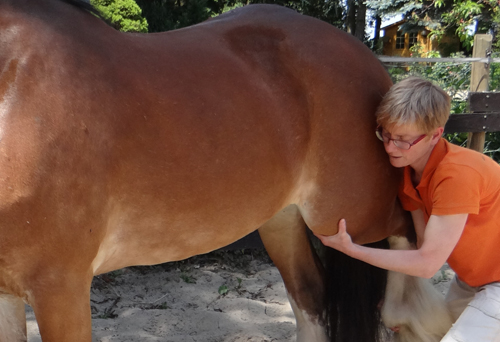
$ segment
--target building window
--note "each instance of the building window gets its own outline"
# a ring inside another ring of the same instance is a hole
[[[396,49],[404,49],[405,45],[405,35],[400,31],[399,30],[396,34]]]
[[[410,33],[409,34],[409,49],[418,43],[418,32],[412,32]]]

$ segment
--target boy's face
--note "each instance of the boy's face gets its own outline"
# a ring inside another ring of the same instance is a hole
[[[439,140],[443,132],[443,128],[441,126],[431,134],[427,136],[414,125],[400,125],[383,129],[384,141],[384,147],[389,156],[390,162],[394,167],[404,167],[409,165],[418,172],[422,172],[428,160],[433,148]],[[405,145],[397,143],[400,141],[407,142],[412,146],[408,149],[404,149],[397,146],[396,145]],[[395,145],[394,141],[397,140]]]

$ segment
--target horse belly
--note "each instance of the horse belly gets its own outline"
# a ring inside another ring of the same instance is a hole
[[[91,266],[95,275],[131,265],[149,265],[172,261],[181,260],[197,254],[202,254],[229,244],[259,227],[256,218],[245,224],[235,218],[232,222],[221,220],[217,218],[204,218],[195,212],[189,215],[183,215],[174,219],[170,217],[159,217],[153,214],[149,217],[140,219],[130,218],[131,214],[120,212],[110,217],[105,238],[101,242],[98,252]],[[232,227],[231,224],[237,224],[237,227]]]
[[[154,149],[155,142],[149,148],[142,146],[137,152],[137,158],[133,149],[128,149],[128,157],[121,159],[119,170],[110,182],[110,196],[105,214],[107,221],[104,237],[92,266],[94,273],[100,273],[125,266],[151,264],[183,259],[198,254],[205,253],[229,244],[257,229],[278,211],[289,203],[295,176],[280,148],[272,139],[257,134],[254,138],[245,138],[242,132],[240,141],[219,142],[219,150],[204,151],[202,139],[180,150],[178,157],[174,153],[158,158],[159,150],[149,155],[143,151]]]

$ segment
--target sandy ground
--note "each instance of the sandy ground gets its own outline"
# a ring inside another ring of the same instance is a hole
[[[132,267],[96,277],[92,286],[91,295],[93,342],[150,342],[154,341],[183,342],[199,341],[208,342],[268,342],[295,341],[295,320],[286,295],[285,289],[278,271],[263,252],[247,250],[238,252],[211,254],[190,259],[186,261],[150,267]],[[432,280],[436,287],[444,294],[454,273],[445,266]],[[28,333],[28,342],[41,342],[33,311],[27,305]]]

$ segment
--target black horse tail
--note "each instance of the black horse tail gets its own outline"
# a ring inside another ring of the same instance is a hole
[[[384,297],[387,280],[387,271],[352,258],[331,248],[326,248],[320,252],[325,268],[326,306],[326,315],[327,329],[332,342],[380,342],[387,337],[387,333],[381,322],[380,305]],[[367,246],[378,248],[390,248],[387,239]]]

